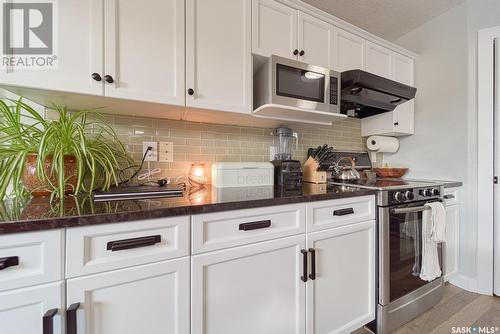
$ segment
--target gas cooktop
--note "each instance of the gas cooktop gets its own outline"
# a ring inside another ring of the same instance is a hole
[[[392,179],[374,178],[370,179],[366,178],[364,179],[343,181],[333,180],[328,183],[335,185],[349,185],[356,186],[362,188],[368,189],[383,190],[396,190],[416,188],[429,187],[437,187],[441,184],[427,181],[410,180],[400,179]]]

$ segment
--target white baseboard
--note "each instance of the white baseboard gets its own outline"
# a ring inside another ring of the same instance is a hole
[[[465,290],[472,292],[477,292],[477,279],[473,278],[459,274],[449,278],[449,283],[454,285]]]

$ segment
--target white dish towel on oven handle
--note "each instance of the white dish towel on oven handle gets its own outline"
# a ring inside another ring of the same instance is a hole
[[[424,205],[429,208],[423,211],[422,224],[422,265],[420,275],[421,280],[431,281],[441,276],[442,272],[440,267],[438,253],[438,246],[437,244],[445,241],[446,217],[446,212],[442,202],[431,202]]]

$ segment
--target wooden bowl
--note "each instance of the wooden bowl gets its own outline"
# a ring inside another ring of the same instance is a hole
[[[408,171],[410,169],[406,168],[398,168],[388,167],[384,167],[382,168],[373,168],[373,170],[379,178],[400,178],[405,175]]]

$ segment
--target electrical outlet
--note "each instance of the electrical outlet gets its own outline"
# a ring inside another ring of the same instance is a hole
[[[148,147],[151,146],[152,148],[153,149],[148,152],[144,161],[158,161],[158,143],[156,142],[143,142],[143,155],[145,154]]]
[[[173,162],[173,158],[174,150],[173,142],[159,142],[158,157],[160,162]]]

